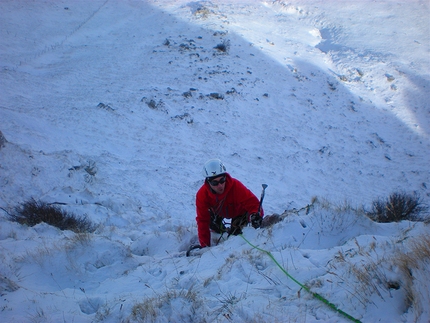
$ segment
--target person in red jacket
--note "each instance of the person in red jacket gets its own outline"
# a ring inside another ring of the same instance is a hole
[[[196,219],[198,231],[198,236],[201,247],[206,247],[211,245],[211,231],[218,233],[222,233],[227,232],[234,235],[240,234],[243,227],[250,223],[255,228],[260,227],[263,216],[263,210],[259,210],[260,206],[258,198],[246,187],[238,180],[232,177],[228,174],[224,165],[219,159],[211,159],[206,162],[203,168],[205,182],[196,194]],[[231,219],[231,224],[229,230],[225,227],[223,219]]]

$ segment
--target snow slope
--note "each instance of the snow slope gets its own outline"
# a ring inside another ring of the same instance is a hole
[[[230,172],[259,196],[262,182],[269,184],[264,203],[266,214],[279,213],[308,205],[314,196],[341,204],[346,200],[354,209],[397,191],[417,192],[428,205],[430,200],[430,115],[429,96],[430,48],[429,3],[425,1],[219,1],[66,1],[1,1],[0,6],[0,130],[8,142],[0,150],[1,263],[0,268],[1,316],[8,322],[52,322],[133,321],[140,303],[148,316],[141,321],[178,322],[305,322],[342,322],[348,319],[315,299],[287,277],[265,253],[254,249],[241,237],[234,237],[194,258],[181,257],[187,247],[196,237],[194,195],[202,183],[201,166],[208,158],[221,157]],[[339,208],[320,202],[308,214],[293,212],[273,229],[245,230],[243,237],[271,253],[291,275],[362,322],[429,322],[428,259],[418,265],[409,286],[398,260],[430,231],[425,223],[376,224],[347,207]],[[7,221],[7,213],[30,198],[58,204],[77,215],[86,215],[99,226],[94,234],[84,237],[43,224],[30,228]],[[411,285],[421,300],[408,305],[408,289]],[[214,48],[226,45],[226,52]]]

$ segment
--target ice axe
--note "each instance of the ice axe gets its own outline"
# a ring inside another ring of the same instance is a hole
[[[260,202],[258,212],[261,214],[262,205],[265,194],[265,189],[269,186],[266,184],[262,184],[262,189],[263,187],[260,199]]]
[[[265,194],[265,189],[269,186],[266,184],[262,184],[262,191],[261,195],[258,209],[257,213],[251,214],[248,219],[248,222],[250,222],[254,228],[258,228],[261,226],[262,222],[262,215],[261,217],[262,209],[262,205]]]

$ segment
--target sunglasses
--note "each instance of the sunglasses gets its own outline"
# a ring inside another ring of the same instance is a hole
[[[222,184],[226,182],[226,178],[224,175],[221,179],[217,180],[208,180],[208,181],[210,185],[216,187],[214,186],[219,186],[217,185]]]

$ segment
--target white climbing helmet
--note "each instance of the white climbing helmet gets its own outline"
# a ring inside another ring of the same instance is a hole
[[[220,175],[226,173],[226,168],[220,159],[209,159],[204,165],[203,169],[203,173],[205,178],[208,178]]]

